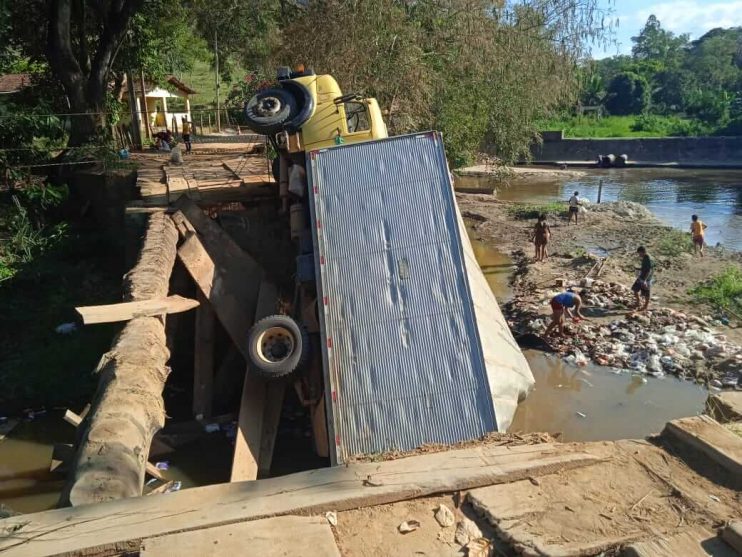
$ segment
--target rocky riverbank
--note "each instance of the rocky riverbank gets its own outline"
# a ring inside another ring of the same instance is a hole
[[[513,298],[503,306],[511,327],[527,344],[558,353],[574,365],[584,365],[590,362],[615,369],[656,376],[672,374],[717,388],[742,388],[742,334],[737,317],[697,302],[688,290],[730,266],[740,266],[740,254],[719,247],[709,249],[706,258],[695,257],[686,251],[682,234],[663,225],[644,206],[627,202],[607,203],[590,207],[582,213],[580,225],[570,227],[561,211],[550,207],[549,223],[552,229],[549,258],[544,262],[534,263],[529,243],[533,221],[521,218],[531,210],[522,204],[499,202],[492,196],[459,194],[458,199],[461,209],[473,230],[473,236],[512,256],[516,269],[512,280]],[[567,286],[581,294],[588,307],[584,310],[588,320],[567,323],[565,336],[541,337],[550,320],[549,299]],[[639,264],[636,252],[637,245],[645,245],[656,262],[655,284],[649,310],[641,315],[633,312],[633,295],[630,290]]]

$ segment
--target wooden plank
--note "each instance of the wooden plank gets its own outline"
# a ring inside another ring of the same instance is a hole
[[[737,551],[742,556],[742,521],[729,522],[722,532],[722,536],[723,540]]]
[[[270,472],[281,415],[287,383],[281,380],[268,382],[266,389],[264,409],[262,421],[262,427],[258,465],[258,469],[259,473],[266,475]]]
[[[738,554],[723,542],[716,534],[696,526],[693,530],[687,530],[672,536],[664,537],[659,537],[652,539],[633,543],[625,548],[621,555],[623,557],[708,557],[712,555],[716,557],[734,557]]]
[[[179,313],[191,310],[199,305],[198,301],[176,295],[172,295],[164,298],[142,301],[128,302],[106,305],[75,307],[75,309],[82,318],[84,324],[110,323],[130,320],[139,317],[147,317]]]
[[[729,471],[738,479],[742,479],[742,439],[726,429],[710,417],[702,415],[694,417],[684,418],[671,421],[666,424],[663,436],[673,438],[692,448],[702,452],[715,462]]]
[[[72,410],[67,409],[63,417],[64,420],[75,427],[79,427],[82,422],[82,418],[78,415],[71,411]],[[145,466],[145,470],[147,474],[160,480],[164,480],[165,478],[157,467],[148,461]]]
[[[423,455],[389,461],[350,464],[346,466],[319,469],[271,479],[199,487],[159,496],[130,498],[68,509],[59,509],[9,518],[0,522],[0,550],[4,557],[38,557],[131,549],[143,539],[177,532],[207,528],[262,518],[291,514],[316,514],[388,503],[440,493],[457,491],[544,475],[600,462],[602,457],[580,450],[590,448],[556,443],[510,447],[487,445]]]
[[[260,280],[255,274],[262,272],[251,263],[237,256],[225,262],[217,263],[220,256],[216,255],[217,261],[213,260],[214,250],[207,252],[200,235],[190,235],[178,250],[178,256],[211,306],[235,345],[247,359],[247,349],[245,341],[248,332],[253,322],[252,318],[257,301],[257,293]]]
[[[198,291],[198,300],[200,305],[196,313],[194,359],[193,415],[199,420],[209,418],[212,412],[214,369],[215,316],[214,312],[210,304],[201,291]]]
[[[272,417],[271,409],[266,406],[266,381],[251,374],[248,366],[244,380],[233,459],[230,481],[234,482],[257,479],[259,467],[260,453],[263,448],[262,437],[266,412]],[[278,295],[276,287],[267,281],[261,283],[255,314],[255,322],[274,313],[276,309]],[[270,447],[266,446],[265,450],[270,452],[272,459],[272,442]],[[268,427],[274,427],[272,422]]]
[[[261,556],[291,556],[310,555],[320,557],[341,557],[330,526],[325,517],[309,517],[287,516],[260,520],[177,534],[144,540],[139,553],[140,557],[205,557],[250,555]]]
[[[706,413],[715,419],[720,423],[724,423],[742,420],[742,391],[725,391],[708,396],[706,403]]]
[[[248,371],[245,377],[235,440],[235,446],[230,481],[237,482],[257,479],[261,444],[266,387],[265,381],[257,378]]]

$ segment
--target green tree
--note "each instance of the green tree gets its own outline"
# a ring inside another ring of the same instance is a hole
[[[677,36],[673,33],[662,28],[660,22],[655,15],[650,15],[644,27],[638,36],[632,38],[633,45],[632,50],[632,56],[637,60],[653,60],[661,62],[665,66],[676,66],[682,61],[683,49],[688,46],[689,35],[685,34]]]
[[[645,78],[633,72],[624,72],[616,75],[609,85],[606,106],[611,114],[618,115],[639,114],[645,111],[649,105],[650,95],[649,86]]]

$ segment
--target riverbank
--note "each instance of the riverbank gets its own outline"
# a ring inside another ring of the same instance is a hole
[[[562,289],[557,282],[576,287],[588,303],[588,321],[567,326],[569,334],[563,338],[551,339],[540,347],[560,353],[571,363],[583,364],[590,360],[599,365],[656,375],[669,373],[715,387],[734,388],[739,382],[742,369],[742,335],[738,315],[721,314],[689,293],[691,289],[731,267],[742,268],[740,254],[720,247],[709,248],[704,259],[687,252],[688,236],[660,223],[645,207],[635,203],[619,202],[590,206],[578,226],[569,226],[560,208],[553,204],[542,207],[501,201],[490,195],[457,194],[460,207],[478,237],[502,252],[511,254],[517,269],[513,281],[513,299],[504,307],[514,334],[541,335],[549,321],[549,298]],[[645,245],[655,259],[657,267],[652,302],[648,314],[629,317],[632,296],[630,291],[639,263],[636,253],[637,245]],[[552,234],[547,262],[534,263],[530,236],[535,215],[544,210],[548,211]],[[591,282],[582,280],[594,266]],[[598,277],[596,262],[604,261]]]

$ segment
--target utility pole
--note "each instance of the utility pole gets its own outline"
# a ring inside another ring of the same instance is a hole
[[[128,98],[130,108],[132,125],[133,140],[138,149],[143,149],[139,114],[136,105],[136,97],[134,89],[134,80],[132,70],[127,70],[126,75]]]
[[[215,65],[215,77],[216,99],[216,109],[217,131],[221,133],[220,110],[220,103],[219,92],[220,88],[219,71],[218,41],[217,31],[215,28],[214,35]]]

